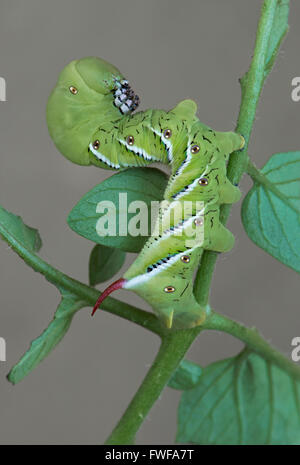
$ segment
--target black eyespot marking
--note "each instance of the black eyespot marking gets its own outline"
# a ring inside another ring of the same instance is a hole
[[[171,138],[172,134],[172,131],[169,129],[165,129],[163,133],[163,136],[167,139]]]
[[[95,140],[92,145],[94,146],[92,147],[96,150],[98,150],[100,146],[100,141],[99,140]]]
[[[129,135],[126,140],[127,144],[129,145],[133,145],[134,143],[134,137],[131,135]]]
[[[199,184],[199,185],[203,186],[207,186],[208,184],[208,179],[206,178],[200,178],[198,182]]]
[[[173,293],[175,290],[176,289],[172,286],[168,286],[164,288],[164,292],[169,293]]]
[[[200,149],[199,145],[193,145],[191,148],[191,153],[194,154],[199,152],[200,150]]]

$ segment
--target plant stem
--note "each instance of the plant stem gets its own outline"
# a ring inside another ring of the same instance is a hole
[[[0,224],[0,235],[12,248],[31,268],[45,276],[47,280],[59,288],[63,288],[79,298],[81,300],[86,303],[86,306],[93,306],[99,296],[99,291],[76,280],[68,276],[52,266],[26,248],[6,229],[4,225]],[[101,308],[111,313],[119,316],[143,327],[159,335],[163,334],[164,330],[155,315],[149,312],[144,311],[126,303],[117,300],[113,298],[107,298]]]
[[[231,154],[228,165],[227,171],[227,175],[230,181],[234,184],[238,184],[242,176],[246,169],[248,160],[247,150],[259,99],[264,82],[267,75],[265,66],[271,32],[276,8],[277,4],[277,0],[265,0],[262,7],[261,16],[258,27],[253,58],[250,67],[248,71],[241,80],[242,99],[236,128],[236,132],[243,135],[245,139],[245,146],[243,152],[235,152]],[[201,305],[206,306],[208,302],[212,278],[218,254],[210,251],[205,251],[202,256],[201,264],[198,270],[195,283],[195,297]],[[220,218],[223,224],[227,222],[231,209],[231,205],[223,205],[220,210]]]
[[[259,333],[256,328],[248,328],[241,324],[213,311],[203,325],[203,329],[216,330],[228,333],[244,342],[248,348],[260,355],[265,359],[275,364],[293,377],[299,379],[300,379],[300,369],[298,365],[290,360],[270,345]]]
[[[132,444],[137,432],[155,401],[157,400],[168,381],[194,340],[201,329],[199,327],[192,330],[183,330],[170,333],[164,336],[158,353],[151,367],[136,394],[119,422],[107,440],[105,444]]]

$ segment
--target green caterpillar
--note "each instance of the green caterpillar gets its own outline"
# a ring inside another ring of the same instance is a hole
[[[64,68],[49,98],[47,109],[47,121],[50,134],[60,152],[73,162],[83,165],[91,164],[107,169],[123,169],[135,166],[144,166],[157,161],[171,165],[171,173],[158,216],[154,231],[137,258],[121,279],[109,286],[101,295],[94,308],[93,314],[108,294],[117,289],[124,288],[135,292],[147,301],[164,324],[169,328],[182,329],[199,325],[205,320],[205,312],[195,299],[193,292],[193,274],[204,249],[222,252],[230,250],[234,244],[234,236],[219,222],[219,209],[221,204],[237,202],[240,198],[240,190],[229,181],[226,175],[226,163],[231,152],[243,149],[244,141],[242,136],[233,132],[217,132],[201,123],[196,116],[197,105],[191,100],[182,101],[173,109],[167,112],[162,110],[149,110],[132,114],[140,102],[124,77],[114,66],[98,58],[90,57],[72,62]],[[189,212],[182,208],[189,201]]]

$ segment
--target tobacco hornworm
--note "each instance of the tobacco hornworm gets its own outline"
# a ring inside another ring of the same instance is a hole
[[[171,165],[171,173],[158,216],[154,231],[137,258],[121,279],[115,282],[104,291],[95,305],[93,313],[108,294],[117,289],[123,288],[134,291],[148,302],[158,316],[168,328],[188,328],[201,324],[206,316],[204,310],[197,302],[193,294],[193,274],[204,249],[225,253],[233,247],[235,237],[219,222],[219,209],[221,204],[237,202],[240,198],[240,190],[229,181],[226,175],[226,163],[231,152],[242,149],[244,145],[243,137],[233,132],[217,132],[201,123],[196,116],[197,104],[191,100],[182,101],[170,111],[149,110],[132,114],[140,102],[124,77],[114,66],[98,58],[90,57],[71,62],[61,73],[56,86],[50,95],[47,108],[47,121],[50,134],[60,152],[70,160],[81,165],[91,164],[107,169],[122,169],[135,166],[144,166],[157,161]],[[183,207],[178,215],[178,208],[189,201],[191,205],[187,214]]]

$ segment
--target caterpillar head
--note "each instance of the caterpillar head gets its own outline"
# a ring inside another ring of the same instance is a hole
[[[125,113],[135,110],[139,102],[138,98],[132,91],[128,83],[118,69],[104,60],[94,57],[88,57],[73,61],[66,66],[60,74],[57,83],[49,97],[47,107],[47,122],[50,135],[59,151],[67,158],[80,165],[88,165],[92,162],[88,150],[94,131],[101,126],[102,121],[116,121]]]

